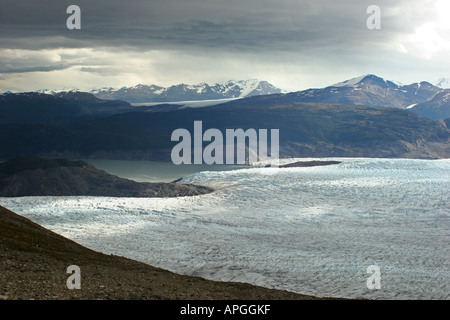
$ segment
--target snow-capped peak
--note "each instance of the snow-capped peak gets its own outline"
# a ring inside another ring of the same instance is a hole
[[[118,90],[112,87],[101,87],[101,88],[90,90],[92,91],[88,91],[92,94],[95,94],[101,92],[101,91],[105,92],[109,92],[111,91]]]
[[[393,89],[397,89],[403,86],[400,82],[386,80],[373,74],[368,74],[357,77],[341,82],[335,84],[328,87],[329,88],[338,87],[336,88],[349,87],[356,89],[369,86],[379,86],[385,88]]]
[[[365,78],[370,75],[363,75],[358,77],[357,77],[341,82],[335,84],[329,87],[351,87],[356,85],[362,81]]]
[[[202,100],[238,98],[256,95],[263,95],[282,92],[282,91],[269,83],[269,82],[256,79],[250,79],[248,80],[232,80],[222,83],[209,84],[204,82],[197,84],[186,84],[182,83],[168,87],[162,87],[155,85],[144,85],[140,84],[132,87],[123,87],[117,90],[107,88],[97,89],[89,92],[102,99],[119,99],[133,103],[150,102],[174,102],[179,101]]]
[[[41,89],[34,91],[37,93],[53,95],[58,93],[65,92],[76,92],[81,91],[77,88],[64,88],[62,89],[56,89],[58,90],[52,89]]]
[[[250,79],[248,80],[231,80],[227,81],[224,85],[224,93],[229,93],[232,89],[234,92],[237,88],[239,92],[238,98],[239,97],[244,97],[251,93],[251,92],[257,88],[261,81],[257,79]]]

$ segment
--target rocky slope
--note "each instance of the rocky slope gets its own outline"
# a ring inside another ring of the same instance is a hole
[[[209,299],[224,300],[277,300],[318,299],[285,291],[274,290],[237,282],[216,282],[196,277],[180,275],[142,263],[117,256],[103,254],[89,249],[50,231],[0,206],[0,300],[5,299],[13,300],[22,299],[57,300],[78,299],[101,300],[205,300]],[[81,289],[69,290],[66,285],[69,276],[66,272],[69,265],[76,265],[80,267],[81,279]]]

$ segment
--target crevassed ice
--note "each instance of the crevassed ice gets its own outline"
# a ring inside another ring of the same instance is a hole
[[[449,264],[450,160],[362,159],[346,159],[339,165],[303,168],[254,168],[229,171],[201,172],[184,178],[181,182],[211,186],[218,190],[213,193],[194,197],[169,198],[46,197],[0,198],[0,204],[27,217],[52,230],[95,250],[124,256],[184,274],[195,275],[215,280],[247,282],[268,287],[321,296],[385,299],[449,299]],[[367,269],[371,265],[379,265],[381,272],[381,290],[370,290],[366,287]]]

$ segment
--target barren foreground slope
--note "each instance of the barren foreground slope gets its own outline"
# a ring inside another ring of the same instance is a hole
[[[183,299],[195,300],[214,299],[227,300],[266,299],[270,300],[317,299],[313,297],[282,291],[269,289],[241,283],[216,282],[196,277],[180,275],[145,264],[118,256],[108,255],[93,251],[48,230],[0,206],[0,299],[137,299]],[[78,265],[81,271],[81,289],[69,290],[66,285],[69,276],[66,272],[69,265]]]

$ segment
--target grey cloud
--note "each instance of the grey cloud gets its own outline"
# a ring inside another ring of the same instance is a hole
[[[402,65],[402,70],[407,70],[406,61],[416,68],[412,58],[406,59],[397,52],[390,52],[386,47],[413,34],[418,26],[434,19],[436,13],[426,0],[375,0],[382,10],[382,30],[372,32],[366,28],[366,8],[375,2],[368,0],[164,0],[95,0],[60,1],[54,0],[31,1],[27,0],[0,0],[0,27],[2,31],[0,42],[0,73],[22,73],[40,71],[63,70],[74,66],[85,75],[106,76],[128,72],[127,62],[143,53],[154,50],[170,52],[170,59],[179,61],[161,61],[145,70],[158,71],[161,78],[169,77],[171,72],[178,74],[176,69],[194,62],[181,60],[189,56],[203,57],[206,64],[210,64],[214,57],[223,61],[227,59],[249,64],[249,72],[253,71],[252,62],[262,71],[270,64],[284,63],[289,74],[293,65],[299,65],[298,69],[324,69],[333,71],[335,67],[353,72],[373,73],[377,70],[394,70],[395,65]],[[75,3],[81,7],[81,30],[67,30],[66,25],[66,7]],[[58,59],[49,59],[44,50],[82,48],[93,50],[72,53],[62,50]],[[30,51],[26,57],[1,55],[2,49],[22,49]],[[195,68],[213,72],[210,65],[202,65],[199,57],[195,62]],[[97,52],[114,52],[115,57],[106,56]],[[133,65],[134,71],[139,70],[139,66]]]
[[[1,47],[32,48],[38,49],[62,47],[129,46],[140,48],[189,48],[193,47],[218,48],[228,50],[252,50],[256,49],[269,50],[298,50],[306,46],[339,46],[346,47],[350,45],[371,43],[375,40],[369,38],[365,24],[367,16],[365,10],[371,1],[342,0],[334,1],[315,0],[294,2],[285,0],[209,1],[192,0],[164,1],[120,1],[116,0],[104,1],[77,1],[82,13],[82,30],[67,30],[65,23],[68,16],[65,10],[70,3],[66,1],[30,1],[18,0],[13,2],[7,1],[6,9],[0,15],[0,25],[4,33]],[[408,31],[405,21],[414,16],[415,22],[428,17],[427,9],[417,5],[420,1],[393,1],[379,0],[386,13],[399,11],[395,8],[403,8],[399,16],[387,16],[383,22],[386,27],[383,34],[388,38],[394,34]]]
[[[31,66],[18,66],[6,65],[0,64],[0,73],[5,73],[3,74],[12,73],[18,73],[39,72],[48,72],[67,69],[69,66],[65,64],[54,65],[54,64],[46,66],[35,66],[37,67]]]

